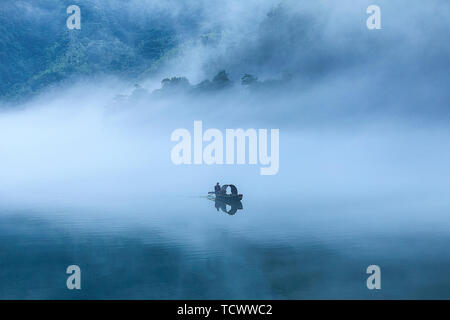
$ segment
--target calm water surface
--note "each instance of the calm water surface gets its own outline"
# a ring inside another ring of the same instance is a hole
[[[216,208],[213,202],[201,196],[156,197],[138,205],[112,209],[80,208],[50,208],[38,205],[21,209],[3,208],[0,214],[0,298],[5,299],[111,299],[241,299],[392,298],[450,298],[450,249],[450,227],[444,223],[449,208],[434,206],[434,213],[427,210],[429,203],[421,203],[416,199],[387,204],[388,199],[360,199],[356,201],[328,201],[282,196],[260,199],[254,194],[249,193],[244,196],[243,208],[231,216]],[[67,291],[65,268],[72,264],[80,265],[82,272],[82,290]],[[372,264],[380,265],[382,272],[382,289],[371,291],[366,288],[366,267]]]

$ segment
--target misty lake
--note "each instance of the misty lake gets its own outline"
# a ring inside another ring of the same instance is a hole
[[[449,129],[380,124],[297,130],[280,128],[280,170],[276,175],[263,176],[258,165],[225,166],[215,165],[175,165],[170,161],[171,148],[170,133],[172,129],[192,124],[191,120],[159,130],[151,126],[117,125],[109,120],[95,121],[86,116],[71,117],[71,122],[60,124],[50,116],[31,122],[26,118],[3,123],[15,139],[0,139],[5,152],[0,169],[0,299],[341,299],[382,299],[450,298],[450,251],[448,247],[450,240],[448,180],[450,155],[444,147],[448,143]],[[216,183],[234,183],[243,195],[242,208],[229,215],[206,196]],[[72,265],[81,267],[81,290],[68,290],[66,268]],[[372,265],[381,267],[381,290],[367,289],[367,268]],[[93,123],[80,132],[87,118]]]
[[[382,1],[377,5],[364,1],[244,1],[238,0],[216,1],[76,1],[80,8],[59,0],[33,1],[3,1],[0,10],[0,291],[0,299],[444,299],[450,299],[450,144],[449,1]],[[235,185],[243,196],[242,208],[226,208],[206,198],[216,183]],[[81,290],[69,290],[67,268],[81,269]],[[368,289],[369,266],[380,266],[381,289]]]
[[[259,198],[256,193],[245,192],[242,209],[231,215],[216,209],[214,202],[200,195],[150,198],[139,205],[102,211],[92,208],[47,208],[39,206],[18,210],[0,209],[0,298],[5,299],[111,299],[260,299],[373,298],[450,298],[450,279],[447,275],[450,265],[450,226],[440,222],[445,213],[438,210],[431,212],[417,205],[417,200],[411,199],[401,205],[387,205],[388,199],[368,198],[350,202],[336,200],[320,201],[289,195]],[[69,291],[66,287],[66,267],[73,264],[80,265],[82,276],[82,289]],[[368,290],[366,286],[366,268],[373,264],[379,265],[382,273],[381,290]]]

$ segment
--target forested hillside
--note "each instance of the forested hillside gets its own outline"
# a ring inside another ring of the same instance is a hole
[[[149,0],[39,0],[1,1],[0,10],[0,102],[25,99],[40,91],[67,79],[107,75],[115,75],[133,85],[156,75],[158,80],[184,77],[208,91],[213,87],[204,79],[212,79],[224,69],[234,85],[244,77],[244,83],[259,88],[277,85],[289,78],[304,88],[341,78],[340,83],[355,83],[356,77],[365,80],[356,82],[379,93],[375,96],[377,108],[388,107],[386,91],[395,91],[396,100],[388,102],[394,107],[443,110],[449,74],[442,66],[448,64],[449,43],[445,38],[449,28],[444,22],[443,0],[425,10],[408,7],[407,11],[401,10],[406,1],[385,8],[383,15],[384,27],[380,30],[368,30],[366,26],[366,4],[360,3],[347,6],[319,4],[315,1],[279,0],[251,0],[244,2],[237,0],[169,0],[165,1]],[[67,7],[74,4],[81,8],[81,30],[70,30],[66,27]],[[415,19],[413,25],[402,20],[421,15],[436,18],[426,26],[421,25],[421,19]],[[421,98],[405,103],[411,92],[424,92]],[[344,89],[332,86],[327,88],[344,96]],[[167,81],[162,84],[165,90],[175,84]]]
[[[170,21],[161,15],[159,21],[130,16],[130,11],[108,6],[106,0],[101,7],[95,1],[78,1],[82,9],[82,30],[69,30],[66,26],[67,13],[66,9],[70,2],[57,0],[2,2],[0,15],[0,97],[8,99],[14,99],[32,94],[42,88],[72,76],[111,73],[126,77],[132,77],[155,68],[158,61],[164,54],[177,46],[178,39]]]

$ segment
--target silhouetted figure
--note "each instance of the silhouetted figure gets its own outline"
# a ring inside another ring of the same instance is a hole
[[[217,181],[217,183],[214,188],[216,194],[219,194],[221,191],[221,187],[219,183]]]

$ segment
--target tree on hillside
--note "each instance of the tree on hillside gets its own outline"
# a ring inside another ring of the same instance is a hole
[[[241,84],[247,86],[252,85],[258,82],[258,78],[253,76],[254,75],[248,74],[244,74],[244,75],[241,79]]]

